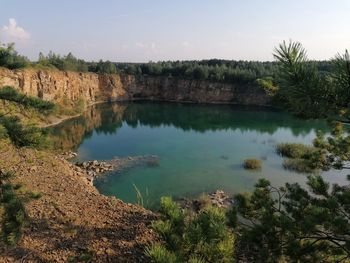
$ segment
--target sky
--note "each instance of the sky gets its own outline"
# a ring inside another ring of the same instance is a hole
[[[284,40],[300,41],[308,51],[309,58],[318,60],[332,58],[336,54],[350,48],[350,0],[177,0],[58,0],[54,1],[42,0],[0,0],[0,43],[16,42],[17,51],[35,61],[40,51],[46,54],[51,50],[60,54],[71,52],[79,58],[96,61],[100,59],[123,62],[141,62],[165,60],[185,60],[214,58],[240,60],[273,60],[272,52],[274,47]]]

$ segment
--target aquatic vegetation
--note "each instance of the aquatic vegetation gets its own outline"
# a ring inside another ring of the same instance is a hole
[[[295,171],[301,173],[311,173],[315,171],[315,169],[311,168],[309,163],[307,160],[301,159],[287,159],[283,161],[283,167],[288,170]]]
[[[306,157],[316,150],[316,148],[311,146],[306,145],[297,143],[281,143],[276,146],[276,152],[282,156],[284,157],[293,158],[302,158]]]
[[[313,142],[313,146],[308,146],[300,144],[281,144],[277,146],[277,151],[283,156],[289,157],[289,159],[284,161],[283,166],[287,169],[302,172],[312,172],[318,170],[326,171],[332,169],[342,170],[348,168],[348,164],[350,160],[350,135],[344,132],[341,123],[336,123],[334,127],[331,135],[326,138],[323,133],[319,132]]]
[[[243,167],[246,169],[251,170],[257,170],[261,169],[262,165],[262,161],[258,159],[245,159],[243,163]]]

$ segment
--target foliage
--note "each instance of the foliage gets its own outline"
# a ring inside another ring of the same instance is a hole
[[[7,132],[4,126],[0,124],[0,140],[3,139],[7,138]]]
[[[166,243],[162,244],[154,244],[147,248],[146,253],[153,262],[234,262],[233,254],[234,250],[234,237],[232,231],[228,225],[228,219],[224,210],[216,207],[208,206],[199,211],[197,215],[188,211],[184,211],[169,197],[163,197],[161,200],[161,212],[164,219],[153,222],[153,227],[160,235]]]
[[[330,67],[325,67],[327,71],[320,71],[316,63],[307,59],[306,51],[300,43],[290,41],[289,43],[283,42],[275,50],[274,56],[279,63],[279,68],[276,75],[276,81],[279,88],[277,94],[287,108],[298,115],[306,117],[335,117],[332,115],[342,113],[342,115],[349,115],[350,88],[350,58],[347,49],[344,54],[338,54],[335,58],[330,61]]]
[[[177,61],[166,61],[142,63],[119,63],[108,61],[90,62],[77,58],[71,53],[62,56],[51,51],[46,55],[40,52],[39,57],[37,62],[30,62],[25,58],[18,55],[14,48],[13,43],[0,49],[0,65],[12,69],[26,66],[30,66],[41,69],[50,68],[55,68],[61,70],[83,72],[108,73],[108,74],[121,73],[136,75],[145,75],[175,77],[187,79],[193,79],[244,85],[260,86],[269,95],[273,96],[277,94],[279,89],[276,81],[279,68],[278,63],[274,62],[242,61],[213,59],[207,60]],[[317,74],[323,75],[327,75],[331,69],[329,61],[305,61],[305,65],[313,64]],[[293,61],[297,63],[300,61]]]
[[[262,161],[258,159],[245,159],[243,163],[243,167],[246,169],[252,170],[256,170],[261,169],[262,163]]]
[[[30,192],[25,192],[21,190],[21,185],[15,185],[11,183],[11,179],[14,175],[12,173],[0,171],[0,204],[3,209],[3,214],[1,218],[1,234],[2,238],[7,245],[13,246],[18,242],[21,237],[21,230],[28,220],[28,216],[25,208],[25,204],[31,200],[40,197]]]
[[[1,42],[0,45],[0,67],[6,67],[10,69],[16,69],[25,67],[29,64],[29,60],[23,56],[18,55],[18,54],[15,50],[14,43],[12,43],[5,45],[1,45]]]
[[[277,145],[276,150],[280,155],[290,158],[284,161],[283,166],[288,169],[300,172],[307,172],[307,173],[319,170],[330,170],[331,168],[340,170],[343,169],[348,168],[347,165],[350,160],[350,137],[349,133],[345,133],[343,129],[343,124],[338,122],[335,125],[331,136],[325,137],[323,133],[319,132],[313,142],[313,147],[300,144],[294,144],[286,143]]]
[[[60,70],[68,71],[87,72],[105,73],[112,74],[116,73],[117,69],[115,64],[109,61],[105,61],[105,62],[101,60],[97,63],[93,62],[87,62],[81,59],[76,58],[72,53],[68,53],[67,55],[63,56],[58,55],[51,51],[46,56],[42,53],[39,54],[39,59],[35,66],[40,67],[46,67],[50,68],[52,67],[56,68]]]
[[[177,262],[176,255],[165,248],[163,245],[156,243],[157,244],[153,244],[146,248],[145,253],[147,257],[151,258],[153,262],[162,263],[173,263]]]
[[[48,111],[52,110],[55,106],[55,104],[51,102],[43,100],[39,98],[28,96],[20,93],[12,87],[8,86],[6,86],[0,89],[0,99],[15,102],[22,105],[26,107],[30,107],[36,109],[40,111]]]
[[[236,195],[237,210],[242,219],[240,231],[241,235],[238,241],[241,248],[240,252],[247,258],[254,262],[279,262],[283,260],[290,262],[333,262],[342,259],[350,259],[350,190],[349,186],[340,186],[336,184],[330,189],[329,185],[319,176],[309,176],[308,180],[309,192],[298,184],[286,184],[285,187],[275,188],[266,180],[260,179],[253,193],[249,195]]]
[[[190,61],[173,61],[152,62],[141,64],[118,63],[117,66],[120,71],[129,74],[136,74],[134,75],[142,74],[158,76],[163,76],[178,77],[188,79],[208,80],[208,81],[232,83],[243,84],[249,83],[253,84],[257,78],[264,77],[273,76],[276,68],[276,63],[271,62],[239,61],[235,61],[212,59],[213,60]]]
[[[52,67],[52,66],[60,70],[71,71],[86,72],[88,71],[88,67],[87,63],[83,60],[82,59],[78,59],[71,53],[69,53],[65,56],[61,56],[51,51],[50,51],[47,56],[40,52],[38,62],[35,64],[38,66],[48,67]]]
[[[89,71],[99,73],[113,74],[117,73],[117,68],[115,64],[115,63],[108,61],[103,62],[105,61],[100,60],[97,64],[93,63],[92,62],[89,66]]]
[[[314,149],[316,148],[302,144],[296,143],[281,143],[276,146],[276,152],[282,156],[284,157],[293,158],[302,158],[309,155],[316,150]]]
[[[24,126],[21,122],[19,117],[14,115],[14,109],[11,107],[9,107],[8,111],[0,114],[0,121],[1,133],[0,138],[8,137],[16,147],[22,147],[26,146],[38,148],[43,148],[48,146],[48,142],[45,133],[39,128],[33,125]],[[9,101],[14,102],[18,105],[25,108],[32,108],[42,112],[46,113],[54,109],[55,105],[51,102],[45,101],[41,99],[33,97],[28,96],[21,94],[13,88],[8,86],[4,86],[0,91],[0,99]]]
[[[342,170],[340,169],[345,169],[347,164],[350,160],[350,135],[348,132],[344,132],[343,128],[343,124],[338,122],[334,127],[333,131],[331,136],[325,137],[323,133],[318,132],[317,136],[313,143],[315,147],[319,148],[318,155],[318,159],[314,158],[314,162],[318,164],[319,168],[323,170],[328,170],[332,168]]]
[[[306,159],[294,158],[292,159],[285,159],[283,162],[283,167],[288,170],[294,171],[300,173],[311,173],[316,172],[316,168],[313,167],[313,163]]]
[[[258,78],[256,81],[257,84],[270,96],[275,96],[278,91],[278,87],[275,85],[272,77],[265,77],[261,78]]]
[[[15,116],[2,116],[0,119],[0,124],[5,128],[6,132],[6,136],[10,138],[11,142],[16,146],[21,147],[27,146],[37,148],[44,148],[48,146],[48,143],[46,135],[41,129],[34,126],[33,125],[25,126],[22,125],[19,118]]]
[[[337,108],[343,108],[348,109],[350,106],[350,68],[350,57],[347,49],[344,54],[337,54],[332,61],[332,71],[330,75],[330,82],[333,86],[334,92],[335,97],[334,97]]]
[[[308,61],[305,49],[304,49],[300,43],[291,41],[287,44],[284,40],[275,51],[274,56],[279,63],[279,69],[277,78],[277,82],[279,87],[279,95],[288,109],[300,116],[309,117],[316,116],[318,117],[326,115],[328,109],[324,107],[330,99],[331,93],[327,84],[326,77],[322,76],[318,71],[315,63]]]

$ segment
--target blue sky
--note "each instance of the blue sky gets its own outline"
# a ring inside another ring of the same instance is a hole
[[[50,50],[64,55],[70,51],[76,56],[89,60],[97,60],[101,58],[105,60],[138,62],[166,60],[201,59],[213,58],[255,60],[272,60],[273,47],[282,41],[291,39],[299,41],[306,47],[310,58],[317,59],[328,59],[350,47],[350,0],[185,0],[119,0],[59,0],[55,1],[41,0],[29,1],[21,0],[0,0],[0,42],[15,42],[18,50],[31,59],[36,59],[40,50],[46,53]]]

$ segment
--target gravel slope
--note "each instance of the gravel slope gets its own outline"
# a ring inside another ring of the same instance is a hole
[[[22,239],[16,248],[5,248],[4,244],[0,244],[0,262],[69,262],[85,262],[81,260],[91,258],[91,262],[148,262],[143,253],[145,246],[150,242],[156,240],[156,235],[150,228],[150,223],[156,216],[151,212],[135,205],[127,204],[115,198],[100,195],[96,189],[88,183],[82,171],[73,169],[70,163],[51,153],[27,149],[16,149],[6,142],[0,141],[0,169],[16,172],[15,181],[23,184],[25,189],[42,193],[42,198],[31,202],[27,206],[31,221],[24,231]]]

